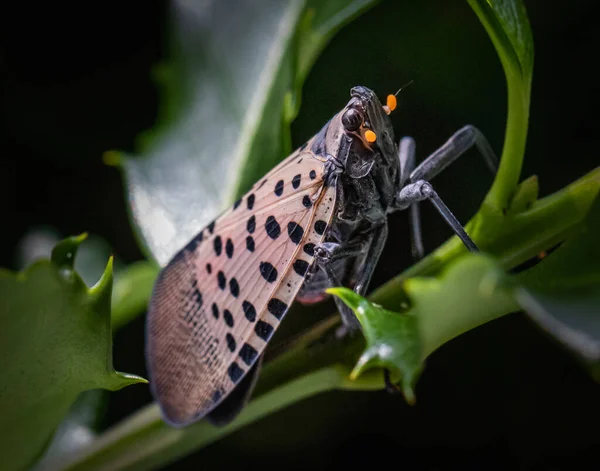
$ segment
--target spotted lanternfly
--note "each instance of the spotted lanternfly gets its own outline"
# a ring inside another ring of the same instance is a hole
[[[318,133],[256,183],[248,193],[198,234],[170,260],[158,276],[149,306],[147,320],[147,358],[152,391],[166,421],[175,426],[184,426],[204,417],[216,424],[226,423],[240,411],[250,394],[267,344],[294,300],[309,303],[321,300],[325,289],[331,286],[349,286],[361,294],[365,293],[387,237],[387,213],[410,208],[413,221],[413,252],[422,253],[418,220],[418,202],[429,199],[471,251],[477,248],[430,185],[429,180],[475,143],[493,168],[496,160],[483,135],[474,127],[466,126],[453,135],[448,142],[415,169],[415,144],[408,136],[396,144],[389,115],[397,105],[395,95],[389,95],[385,105],[366,87],[358,86],[351,89],[351,100]],[[355,330],[359,325],[352,312],[336,298],[336,303],[346,327]]]

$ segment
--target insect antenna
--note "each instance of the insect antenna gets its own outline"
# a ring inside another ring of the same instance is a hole
[[[410,80],[410,81],[398,89],[398,91],[393,95],[396,96],[400,93],[400,92],[406,88],[414,82],[414,80]]]

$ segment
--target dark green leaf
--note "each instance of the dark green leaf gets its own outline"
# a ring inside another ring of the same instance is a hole
[[[437,277],[418,277],[407,279],[403,287],[411,303],[402,313],[390,312],[344,288],[330,289],[331,293],[337,295],[354,311],[362,325],[367,345],[353,372],[354,377],[373,367],[384,367],[396,372],[401,376],[401,385],[408,402],[414,402],[413,388],[426,357],[446,342],[475,327],[519,309],[512,295],[511,283],[493,259],[479,254],[468,254],[458,259]]]
[[[414,387],[422,368],[422,354],[418,322],[414,314],[410,312],[403,314],[389,311],[363,298],[350,289],[344,288],[332,288],[327,291],[337,296],[355,313],[361,325],[367,344],[366,348],[360,357],[350,376],[350,380],[355,380],[364,372],[373,368],[383,368],[390,371],[392,380],[397,377],[401,378],[401,389],[408,403],[415,403]]]
[[[374,0],[327,0],[307,2],[269,0],[257,3],[240,0],[228,2],[187,2],[179,0],[171,3],[171,65],[160,70],[165,86],[165,98],[157,129],[143,137],[140,156],[126,155],[116,159],[121,162],[127,182],[132,216],[137,231],[149,252],[159,263],[164,264],[178,249],[270,168],[290,151],[289,124],[298,110],[300,86],[318,53],[335,30],[359,12],[373,4]],[[108,154],[108,160],[115,160],[115,154]],[[323,123],[316,123],[315,131]]]
[[[518,300],[528,313],[541,327],[578,354],[592,367],[600,361],[600,198],[597,196],[579,232],[535,266],[519,276],[522,286],[517,292]]]
[[[20,469],[29,465],[42,451],[65,414],[80,392],[98,388],[117,390],[127,385],[146,381],[140,377],[116,372],[112,366],[112,348],[110,324],[110,309],[112,282],[112,259],[110,259],[102,277],[90,290],[73,267],[77,249],[86,236],[65,239],[54,248],[51,260],[39,261],[19,274],[0,269],[0,357],[4,361],[0,374],[0,435],[4,438],[0,443],[0,454],[3,458],[3,469]]]

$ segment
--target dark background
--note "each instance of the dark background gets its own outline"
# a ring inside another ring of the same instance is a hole
[[[384,466],[412,469],[589,469],[596,460],[600,443],[600,389],[567,354],[518,312],[481,327],[447,344],[431,356],[417,388],[418,405],[409,408],[400,397],[383,393],[336,392],[319,395],[271,416],[183,460],[171,467],[247,466],[250,462],[265,467]],[[133,149],[136,134],[154,124],[158,95],[148,71],[164,54],[166,5],[158,2],[90,2],[78,9],[20,3],[3,12],[0,49],[0,202],[2,208],[0,266],[16,268],[16,246],[31,226],[50,225],[65,236],[87,231],[104,237],[124,263],[142,259],[127,218],[120,173],[102,163],[101,154],[107,149]],[[383,97],[413,79],[414,83],[399,95],[399,106],[393,117],[397,134],[416,137],[419,159],[424,157],[462,125],[472,122],[486,134],[495,150],[500,153],[507,113],[503,71],[486,33],[466,2],[404,2],[387,0],[340,31],[319,58],[304,87],[302,109],[293,126],[294,145],[300,145],[346,102],[351,85],[366,84]],[[526,1],[535,41],[535,61],[529,137],[523,176],[539,175],[542,196],[554,192],[598,165],[599,99],[597,66],[600,38],[598,1],[580,0],[566,3]],[[436,188],[461,221],[466,221],[476,210],[492,179],[473,152],[435,181]],[[391,236],[373,282],[376,287],[410,264],[405,213],[391,218]],[[144,375],[142,317],[116,334],[114,358],[116,369]],[[133,386],[111,395],[104,426],[116,422],[151,399],[146,386]],[[431,209],[424,208],[426,249],[431,250],[448,238],[449,230]],[[304,318],[286,318],[280,338],[307,327],[318,315],[309,311]]]

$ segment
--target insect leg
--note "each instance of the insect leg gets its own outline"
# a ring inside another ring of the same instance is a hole
[[[315,253],[325,262],[330,263],[341,258],[348,257],[352,257],[363,253],[366,247],[366,243],[363,241],[349,243],[343,246],[336,242],[324,242],[315,247]]]
[[[355,284],[354,291],[361,295],[365,294],[368,288],[373,273],[378,262],[386,242],[388,234],[388,229],[387,220],[382,223],[368,233],[368,248],[363,258],[364,262],[358,264],[360,270]]]
[[[422,180],[406,185],[398,194],[395,203],[395,207],[400,210],[408,208],[416,202],[427,199],[431,202],[451,228],[469,250],[474,252],[479,251],[477,247],[459,222],[435,191],[429,182]]]
[[[424,247],[422,238],[420,206],[418,201],[409,207],[410,215],[410,233],[411,253],[414,260],[417,261],[424,257]],[[409,137],[405,137],[400,140],[399,149],[400,172],[402,185],[404,185],[409,178],[409,176],[416,166],[416,144],[413,138]]]
[[[332,262],[338,257],[343,256],[344,250],[341,244],[334,242],[326,242],[315,247],[315,257],[316,265],[324,270],[332,287],[342,286],[342,283],[338,276],[332,268]],[[346,331],[354,332],[360,330],[360,324],[351,309],[342,302],[338,297],[334,297],[334,301],[339,312]]]
[[[340,244],[331,242],[321,244],[315,248],[316,261],[326,272],[332,286],[342,286],[341,280],[332,269],[331,261],[340,256],[362,255],[355,262],[356,279],[354,285],[354,290],[357,294],[364,295],[369,285],[371,277],[379,259],[387,238],[388,229],[386,220],[362,235],[363,239],[344,246]],[[358,330],[360,325],[353,312],[337,296],[334,300],[342,318],[344,326],[350,331]]]
[[[409,178],[411,182],[416,182],[420,180],[430,181],[432,179],[462,155],[474,145],[475,145],[483,157],[490,170],[495,173],[497,169],[497,159],[489,143],[485,137],[478,129],[471,125],[466,125],[451,136],[444,144],[421,163],[417,168],[412,171]]]

